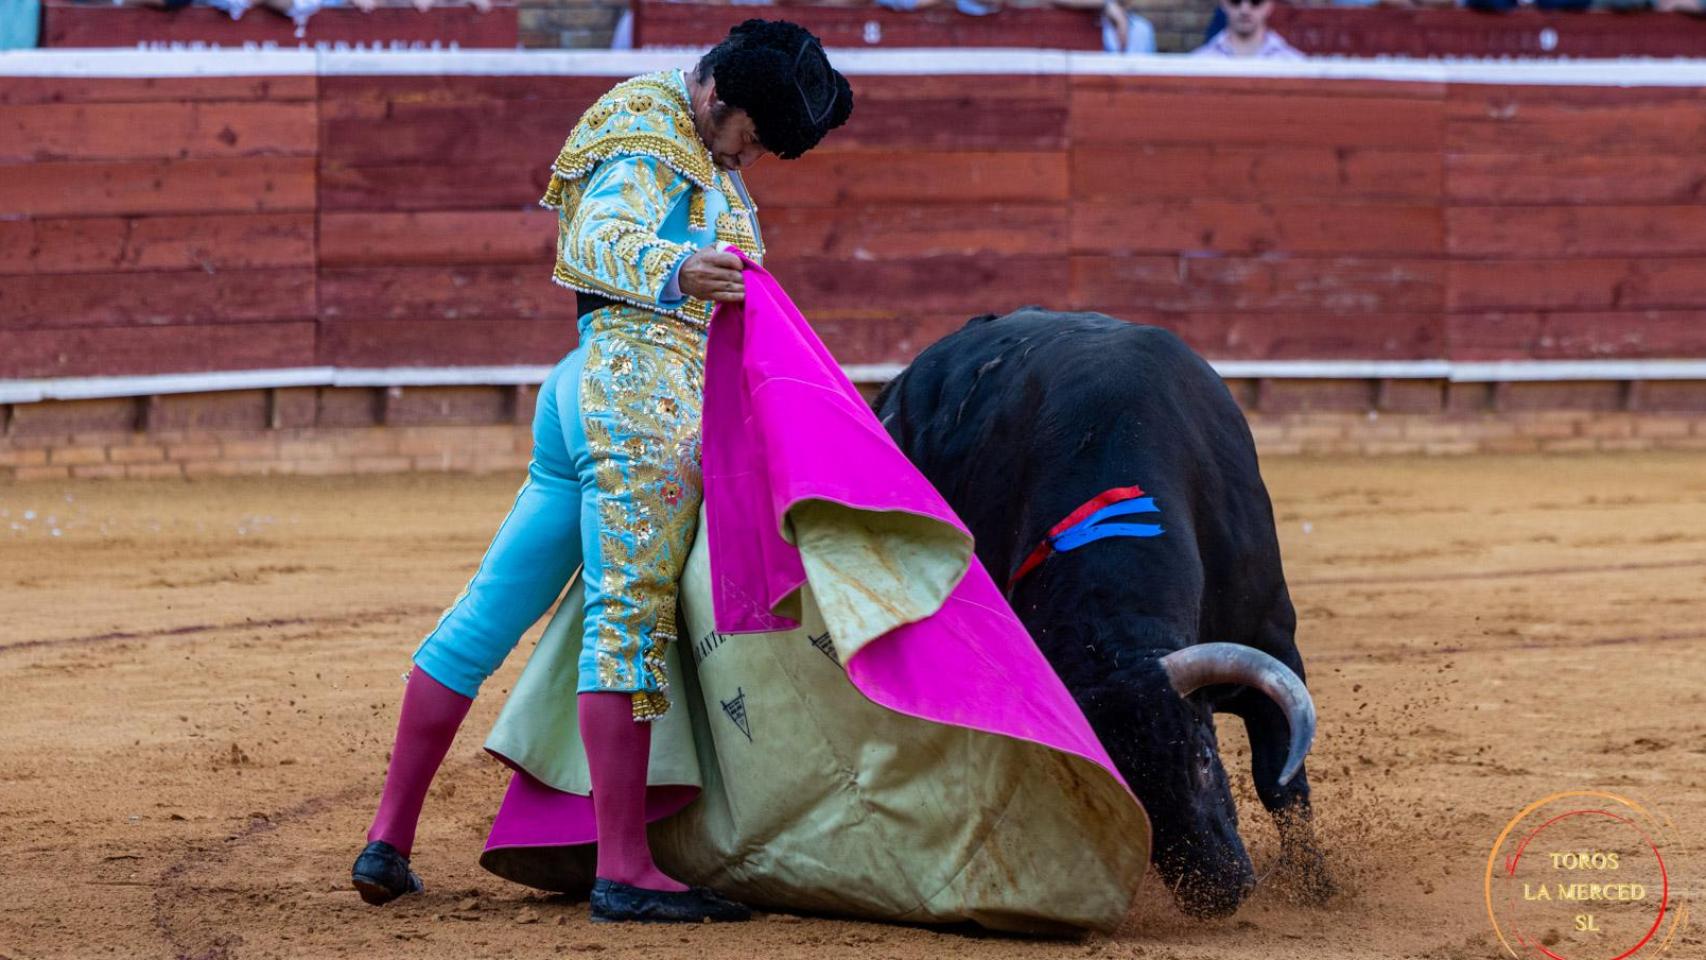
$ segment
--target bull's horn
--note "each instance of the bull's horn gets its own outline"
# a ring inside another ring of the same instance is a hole
[[[1223,683],[1239,684],[1256,688],[1275,701],[1286,716],[1290,733],[1289,753],[1278,783],[1285,785],[1298,772],[1311,746],[1316,727],[1316,712],[1311,696],[1301,679],[1287,666],[1269,654],[1241,644],[1219,642],[1195,645],[1166,655],[1159,660],[1175,690],[1182,698],[1205,686]]]

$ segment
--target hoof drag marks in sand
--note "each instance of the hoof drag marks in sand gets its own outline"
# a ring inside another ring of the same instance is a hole
[[[417,859],[429,892],[380,910],[363,906],[346,882],[380,784],[409,652],[466,580],[512,497],[516,478],[427,477],[25,485],[0,488],[0,940],[4,958],[529,957],[593,956],[733,960],[780,958],[1073,957],[1476,960],[1501,956],[1481,906],[1481,866],[1502,824],[1525,803],[1557,790],[1594,787],[1640,796],[1677,819],[1681,892],[1698,900],[1706,858],[1706,582],[1706,461],[1698,457],[1624,456],[1580,459],[1278,460],[1266,464],[1321,723],[1312,770],[1321,825],[1343,892],[1325,908],[1298,907],[1272,882],[1231,920],[1199,924],[1174,914],[1154,880],[1124,933],[1076,942],[1031,942],[832,920],[768,917],[745,927],[594,929],[583,905],[540,896],[482,873],[474,862],[507,776],[478,746],[522,658],[493,678],[429,799]],[[1275,858],[1275,835],[1249,787],[1243,731],[1235,720],[1221,730],[1257,870]],[[1700,956],[1704,933],[1696,922],[1669,955]]]

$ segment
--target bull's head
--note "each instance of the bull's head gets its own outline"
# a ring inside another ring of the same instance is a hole
[[[1153,864],[1182,910],[1197,917],[1225,916],[1236,910],[1255,886],[1254,870],[1238,832],[1236,811],[1219,753],[1211,705],[1203,688],[1231,685],[1253,688],[1273,700],[1288,721],[1290,742],[1279,783],[1288,783],[1300,770],[1313,738],[1317,718],[1310,695],[1297,675],[1273,657],[1249,646],[1209,642],[1143,661],[1117,681],[1123,690],[1104,689],[1093,712],[1103,714],[1120,707],[1142,710],[1141,736],[1108,736],[1110,727],[1132,730],[1132,718],[1097,725],[1105,744],[1152,820]]]

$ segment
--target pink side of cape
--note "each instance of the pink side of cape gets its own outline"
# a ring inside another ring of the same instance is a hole
[[[774,278],[748,260],[745,303],[720,305],[710,326],[703,419],[703,472],[715,622],[720,633],[752,633],[792,629],[799,624],[773,613],[775,606],[807,580],[799,553],[780,533],[788,510],[804,500],[830,500],[859,510],[914,513],[966,530],[940,495],[903,454]],[[1124,786],[1124,781],[1071,697],[975,556],[966,575],[937,613],[871,640],[846,663],[848,678],[863,695],[881,706],[913,717],[1031,741],[1094,762]],[[558,792],[518,769],[488,838],[487,848],[579,844],[595,840],[589,798]],[[671,815],[692,798],[690,789],[662,786],[650,790],[648,818]]]
[[[704,424],[703,469],[716,629],[730,633],[769,631],[798,626],[774,613],[775,604],[806,580],[798,551],[781,536],[784,516],[804,500],[830,500],[862,511],[915,513],[965,531],[961,521],[918,469],[907,459],[774,278],[748,261],[745,305],[724,305],[714,317],[708,348]],[[1123,785],[1121,777],[1076,704],[975,556],[964,578],[938,612],[866,643],[846,664],[848,676],[862,694],[884,707],[919,718],[1027,740],[1093,761]]]

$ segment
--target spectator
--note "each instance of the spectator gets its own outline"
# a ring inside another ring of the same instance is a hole
[[[1251,58],[1285,60],[1305,60],[1305,55],[1292,46],[1266,25],[1273,8],[1274,0],[1220,0],[1219,7],[1226,19],[1226,27],[1193,52],[1192,56],[1214,58]]]
[[[380,0],[228,0],[228,2],[256,2],[292,20],[296,25],[298,37],[302,36],[311,17],[322,10],[352,6],[364,13],[370,13],[381,5]],[[435,0],[411,0],[412,6],[421,13],[429,12],[435,5]],[[490,12],[492,0],[471,0],[472,5],[481,13]]]
[[[1131,0],[1104,0],[1101,23],[1104,51],[1114,53],[1137,54],[1152,54],[1157,51],[1154,24],[1132,8]]]
[[[204,6],[225,12],[232,20],[239,20],[252,5],[250,0],[140,0],[140,5],[167,10],[176,10],[191,6]]]
[[[1000,8],[1000,0],[953,0],[953,4],[957,11],[965,15],[980,16],[997,12]],[[877,6],[896,11],[907,12],[943,5],[948,0],[875,0]]]
[[[1148,18],[1134,10],[1132,0],[1103,0],[1102,5],[1102,48],[1109,53],[1155,53],[1155,26]]]
[[[1155,30],[1152,22],[1137,12],[1135,0],[1053,0],[1050,6],[1078,9],[1093,9],[1099,11],[1104,51],[1110,53],[1151,54],[1156,52]]]
[[[620,15],[614,28],[611,42],[609,48],[613,50],[634,50],[633,28],[634,24],[634,14],[631,6]]]
[[[38,43],[38,30],[41,14],[39,0],[0,0],[0,50],[34,48]]]

